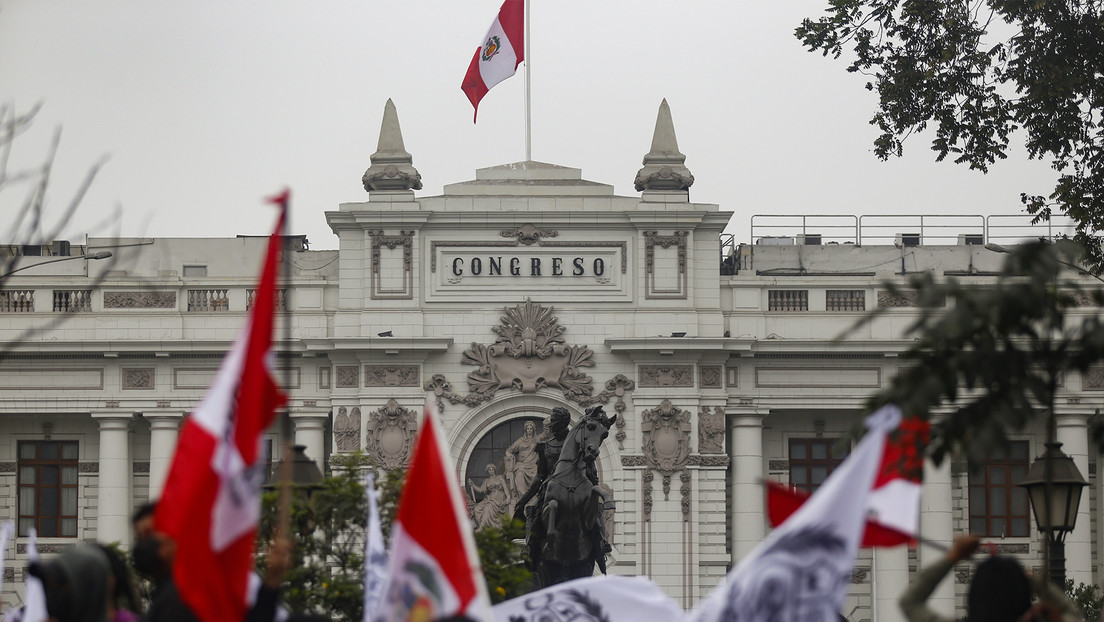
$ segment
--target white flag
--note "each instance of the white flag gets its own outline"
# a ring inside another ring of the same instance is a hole
[[[677,621],[683,618],[684,611],[650,579],[642,577],[600,576],[569,581],[495,605],[492,610],[496,622],[541,622],[553,620],[603,620],[609,622]]]
[[[846,596],[854,561],[865,527],[869,493],[878,472],[887,436],[898,424],[902,415],[896,406],[886,406],[866,419],[868,432],[852,453],[829,477],[810,499],[751,552],[689,617],[690,622],[834,622]]]
[[[363,621],[369,622],[376,611],[382,599],[384,586],[386,581],[388,560],[382,533],[381,524],[378,507],[378,492],[375,486],[373,473],[368,472],[365,477],[365,486],[368,504],[365,550],[365,576]]]
[[[0,528],[0,594],[3,594],[3,578],[6,559],[7,547],[13,532],[13,525],[11,521],[5,521]]]
[[[37,577],[25,574],[25,583],[24,606],[22,617],[22,622],[45,622],[49,617],[46,604],[46,598],[42,581]],[[30,563],[39,560],[37,548],[37,531],[32,527],[29,532],[29,539],[27,556]]]

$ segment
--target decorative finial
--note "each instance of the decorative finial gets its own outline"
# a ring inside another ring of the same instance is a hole
[[[371,157],[371,165],[365,173],[362,179],[365,190],[369,192],[378,191],[401,191],[420,190],[422,186],[420,173],[412,165],[412,156],[405,149],[396,109],[392,100],[388,99],[386,103],[376,152]]]
[[[684,165],[685,156],[679,151],[670,108],[665,98],[660,105],[650,151],[643,159],[644,166],[639,170],[635,180],[636,191],[686,191],[694,183],[694,177]]]

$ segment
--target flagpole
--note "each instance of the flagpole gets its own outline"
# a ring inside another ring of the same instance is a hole
[[[532,161],[531,140],[531,46],[530,10],[531,0],[524,0],[524,51],[526,68],[525,77],[525,157],[526,161]]]
[[[290,349],[291,345],[291,318],[287,295],[290,281],[290,255],[287,240],[288,221],[290,214],[290,196],[283,203],[279,234],[281,247],[281,264],[285,294],[283,316],[283,336],[284,366],[282,370],[284,391],[286,400],[281,425],[281,434],[284,440],[280,465],[279,481],[280,489],[276,535],[280,539],[290,539],[291,490],[293,474],[292,465],[294,452],[292,439],[293,429],[290,413],[290,397],[287,393],[291,385]],[[279,301],[279,286],[273,293],[276,299],[274,303]]]

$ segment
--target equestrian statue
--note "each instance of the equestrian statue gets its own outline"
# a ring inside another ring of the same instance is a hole
[[[606,492],[600,488],[595,463],[600,448],[616,418],[608,418],[600,405],[587,410],[584,417],[570,430],[570,414],[565,408],[555,407],[552,412],[548,438],[537,444],[538,464],[537,473],[526,492],[515,505],[515,519],[525,517],[527,528],[527,543],[531,563],[541,588],[569,580],[593,576],[595,564],[605,574],[605,555],[611,551],[602,520],[602,510],[614,508]],[[537,501],[527,509],[526,504],[535,496]]]

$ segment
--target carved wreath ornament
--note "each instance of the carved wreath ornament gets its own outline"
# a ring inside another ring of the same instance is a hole
[[[483,401],[491,399],[499,389],[510,388],[526,393],[533,393],[544,387],[560,389],[568,400],[577,401],[592,394],[592,379],[580,369],[594,366],[593,353],[588,346],[567,346],[562,336],[565,328],[559,325],[552,307],[544,307],[527,299],[524,304],[505,308],[500,325],[491,328],[499,337],[490,347],[475,342],[463,354],[462,363],[478,367],[468,377],[469,390]]]

